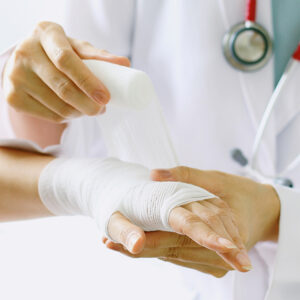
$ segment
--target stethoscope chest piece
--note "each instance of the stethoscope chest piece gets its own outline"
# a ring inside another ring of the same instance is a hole
[[[268,61],[272,55],[272,41],[267,31],[260,25],[255,22],[250,21],[246,21],[233,26],[225,35],[223,41],[223,51],[226,58],[229,63],[235,68],[244,71],[254,71],[259,69],[263,67]]]

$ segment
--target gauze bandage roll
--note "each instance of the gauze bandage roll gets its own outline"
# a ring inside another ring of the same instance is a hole
[[[106,113],[96,118],[98,122],[109,156],[118,158],[124,161],[138,163],[149,168],[168,168],[178,166],[178,161],[160,105],[151,81],[147,74],[141,71],[105,62],[93,60],[88,60],[84,62],[92,71],[107,87],[111,95],[111,99],[107,107]]]
[[[119,211],[135,224],[147,231],[162,230],[171,231],[168,221],[170,213],[174,207],[215,197],[210,193],[198,187],[183,183],[175,182],[154,182],[150,180],[150,168],[170,168],[177,165],[177,158],[168,133],[161,109],[151,82],[147,75],[140,71],[100,61],[85,61],[87,65],[107,87],[112,95],[105,114],[97,117],[98,123],[109,155],[115,157],[103,160],[99,159],[57,159],[51,162],[42,172],[39,183],[39,190],[40,196],[46,207],[56,215],[72,215],[81,214],[93,217],[109,237],[107,226],[110,217],[114,212]]]

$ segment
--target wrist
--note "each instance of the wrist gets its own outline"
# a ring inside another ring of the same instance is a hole
[[[262,228],[265,228],[262,230],[262,234],[260,240],[261,241],[276,241],[278,237],[279,228],[280,208],[280,201],[277,193],[273,186],[264,184],[262,188],[264,189],[264,193],[263,197],[260,197],[260,201],[264,201],[263,210],[264,213],[263,218],[265,221]]]

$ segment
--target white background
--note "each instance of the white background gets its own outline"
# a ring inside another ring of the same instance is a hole
[[[0,224],[0,300],[22,300],[27,299],[34,300],[87,299],[91,300],[95,299],[112,300],[118,299],[145,300],[156,299],[189,300],[192,293],[187,291],[182,282],[179,268],[156,260],[134,260],[105,249],[101,243],[101,239],[93,222],[84,218],[74,217],[67,218],[55,218],[33,221]],[[63,0],[0,0],[0,51],[4,50],[30,33],[35,23],[41,20],[48,20],[59,21],[62,17],[62,10]]]

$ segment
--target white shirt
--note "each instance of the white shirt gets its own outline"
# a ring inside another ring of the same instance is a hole
[[[239,167],[230,157],[230,150],[239,147],[249,158],[257,127],[273,90],[273,68],[272,61],[258,72],[245,74],[235,70],[228,65],[223,56],[221,46],[223,35],[230,26],[243,20],[246,2],[237,0],[224,1],[144,0],[137,1],[129,0],[89,0],[83,5],[81,0],[70,0],[66,15],[64,26],[68,35],[91,42],[94,46],[106,49],[113,53],[130,56],[133,67],[147,72],[153,81],[165,114],[176,150],[179,155],[180,164],[202,169],[216,169],[232,173],[240,173]],[[187,282],[199,291],[199,299],[230,300],[259,300],[296,299],[300,297],[299,247],[298,237],[292,238],[294,231],[300,224],[296,212],[300,212],[299,191],[278,188],[282,206],[280,237],[275,274],[272,270],[276,251],[275,245],[271,243],[261,243],[252,249],[250,255],[255,269],[247,274],[230,273],[220,280],[192,271],[185,271]],[[300,65],[287,87],[284,97],[271,119],[259,157],[259,164],[264,173],[272,175],[295,157],[300,151],[299,132],[300,112],[300,101],[295,101],[300,93],[300,88],[296,81],[300,79]],[[86,117],[72,122],[63,134],[60,146],[46,150],[68,156],[105,156],[105,149],[99,138],[98,126],[93,118]],[[257,20],[272,33],[271,0],[267,1],[258,1]],[[286,175],[294,181],[296,188],[300,186],[299,167]],[[2,138],[13,137],[13,132],[9,128]],[[2,126],[9,127],[8,120],[1,117]],[[264,297],[269,287],[269,280],[272,287],[267,298]]]

